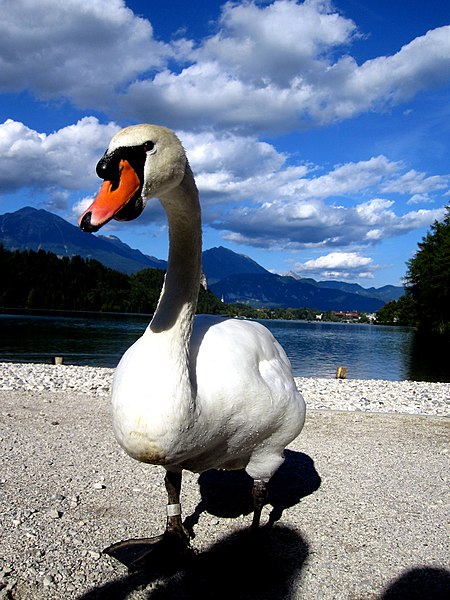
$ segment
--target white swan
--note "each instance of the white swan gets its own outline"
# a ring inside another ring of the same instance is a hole
[[[165,466],[168,497],[166,533],[173,533],[187,542],[181,519],[180,493],[182,469],[200,472],[210,469],[245,469],[253,479],[254,513],[252,525],[258,527],[267,482],[282,463],[284,449],[301,431],[305,417],[305,403],[294,382],[289,361],[284,351],[268,330],[259,323],[207,316],[194,317],[201,274],[201,217],[197,188],[182,145],[173,132],[163,127],[143,124],[129,127],[116,134],[97,166],[97,173],[105,180],[96,199],[79,220],[80,226],[84,231],[95,231],[111,219],[132,219],[140,214],[149,198],[158,197],[167,213],[170,245],[167,274],[155,314],[144,334],[124,355],[115,371],[112,395],[114,433],[119,443],[129,455],[140,461]]]

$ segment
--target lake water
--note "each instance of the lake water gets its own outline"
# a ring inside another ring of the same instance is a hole
[[[431,381],[450,381],[449,355],[448,348],[424,346],[412,328],[340,323],[264,320],[263,322],[272,332],[285,349],[291,361],[295,376],[334,378],[338,366],[346,366],[348,379],[375,379]],[[64,356],[64,364],[115,367],[123,353],[143,332],[149,320],[149,316],[142,315],[75,313],[22,312],[22,314],[0,314],[0,361],[49,363],[54,355]]]

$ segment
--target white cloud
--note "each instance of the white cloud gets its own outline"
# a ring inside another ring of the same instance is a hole
[[[220,22],[220,32],[203,42],[198,50],[190,56],[192,63],[180,72],[166,70],[152,78],[145,78],[133,83],[123,97],[124,107],[138,119],[145,119],[154,114],[159,118],[163,115],[176,127],[200,128],[211,124],[217,129],[239,129],[246,132],[265,131],[280,132],[288,129],[322,125],[348,118],[370,110],[378,110],[407,100],[419,91],[444,84],[450,80],[450,26],[437,29],[413,40],[391,56],[382,56],[359,65],[354,58],[344,52],[356,34],[355,25],[332,10],[327,2],[308,2],[301,4],[287,0],[280,0],[267,6],[259,6],[251,2],[243,4],[226,4]]]
[[[409,212],[401,217],[397,218],[391,229],[391,233],[394,234],[405,233],[413,230],[427,228],[436,220],[441,221],[445,214],[445,207],[431,210],[423,209]]]
[[[201,192],[204,209],[210,208],[218,202],[225,202],[232,205],[245,201],[272,197],[281,193],[280,189],[305,176],[310,168],[303,164],[292,166],[286,165],[288,156],[277,151],[272,145],[260,141],[253,137],[245,137],[231,134],[217,135],[210,132],[197,134],[180,132],[180,136],[186,149],[199,188]]]
[[[291,186],[282,190],[289,194],[307,198],[314,197],[319,198],[323,198],[332,196],[336,197],[367,189],[377,183],[385,180],[396,173],[400,167],[399,163],[390,161],[381,155],[367,160],[355,162],[337,166],[328,173],[321,176],[306,180],[302,180]]]
[[[98,180],[95,171],[95,166],[108,144],[111,137],[119,128],[113,123],[101,125],[95,117],[86,117],[75,123],[50,134],[39,133],[27,127],[22,123],[9,119],[0,125],[0,153],[2,157],[0,164],[0,193],[14,192],[22,188],[46,190],[52,194],[50,201],[60,208],[65,191],[80,190],[92,187],[94,182]]]
[[[332,252],[326,255],[323,255],[315,259],[308,260],[303,263],[295,263],[294,270],[299,274],[311,276],[313,275],[325,278],[341,278],[339,279],[369,278],[373,278],[373,272],[377,267],[372,265],[374,259],[362,255],[356,252]]]
[[[174,49],[153,39],[152,27],[147,20],[137,17],[127,8],[122,0],[39,0],[2,0],[0,11],[0,91],[17,91],[28,90],[41,99],[64,97],[81,106],[92,105],[96,102],[104,103],[116,91],[150,69],[163,67],[168,56],[174,54]]]
[[[0,90],[14,92],[25,90],[43,99],[66,98],[79,107],[101,109],[110,117],[163,123],[178,129],[239,130],[246,133],[277,132],[326,124],[405,101],[419,91],[446,84],[450,79],[450,26],[435,29],[413,40],[391,56],[380,56],[359,65],[350,53],[352,41],[359,35],[355,23],[341,15],[327,1],[307,0],[303,3],[285,0],[262,4],[255,2],[225,3],[217,27],[217,33],[198,42],[182,38],[166,44],[157,40],[150,22],[133,14],[121,0],[41,0],[4,0],[0,6]]]
[[[410,170],[394,181],[390,181],[382,187],[382,190],[388,192],[395,192],[403,194],[409,194],[424,195],[430,192],[446,189],[448,187],[450,180],[450,176],[427,176],[425,173],[414,170]]]
[[[418,37],[404,46],[395,55],[378,57],[363,64],[359,67],[352,65],[344,82],[345,88],[342,95],[343,100],[346,96],[351,103],[356,102],[360,109],[364,110],[370,107],[376,107],[381,103],[388,104],[396,104],[410,98],[420,90],[439,86],[449,79],[450,55],[450,26],[444,26],[428,32],[424,35]]]
[[[431,203],[434,200],[427,194],[413,194],[413,196],[411,196],[407,202],[407,204]]]
[[[348,248],[354,246],[367,246],[379,243],[386,239],[429,226],[434,220],[443,218],[444,209],[410,211],[403,215],[398,215],[391,209],[395,202],[381,199],[374,199],[367,202],[357,203],[348,208],[331,204],[321,200],[290,201],[280,200],[260,205],[231,208],[211,225],[223,231],[224,239],[237,243],[260,247],[268,247],[289,249],[322,248]]]
[[[228,3],[224,6],[220,21],[221,30],[216,35],[206,40],[197,57],[199,63],[214,61],[229,73],[235,73],[244,81],[262,88],[268,81],[280,88],[289,87],[293,79],[297,79],[300,73],[307,73],[309,77],[313,77],[315,71],[324,69],[326,63],[321,57],[333,49],[349,43],[356,30],[356,26],[352,21],[341,16],[333,9],[330,2],[306,0],[304,3],[277,1],[264,7],[259,7],[252,2],[237,4]]]
[[[318,258],[306,261],[303,265],[300,263],[296,265],[296,269],[327,269],[342,269],[367,267],[372,261],[372,259],[367,257],[363,257],[354,252],[333,252]]]
[[[375,228],[375,229],[368,230],[365,236],[365,240],[370,241],[375,241],[382,240],[383,236],[383,231],[384,230]]]
[[[82,198],[74,204],[72,208],[72,212],[76,219],[78,220],[78,219],[87,209],[92,203],[94,200],[94,196],[88,196]]]
[[[195,172],[203,173],[224,172],[231,174],[234,179],[242,180],[249,176],[254,177],[258,171],[266,172],[280,170],[284,165],[286,158],[284,154],[280,153],[270,144],[259,141],[253,137],[244,137],[231,134],[217,135],[210,132],[197,134],[186,132],[180,132],[179,135],[187,151],[190,163]]]
[[[381,198],[376,195],[386,187],[403,190],[407,172],[401,163],[392,161],[381,155],[368,159],[331,168],[328,173],[323,173],[323,168],[311,165],[290,165],[289,156],[278,153],[270,144],[261,144],[255,139],[231,135],[221,136],[209,133],[182,135],[191,160],[202,199],[204,223],[219,230],[227,241],[259,247],[274,247],[295,249],[328,247],[333,248],[346,248],[354,246],[369,246],[380,243],[385,239],[428,226],[443,214],[441,209],[412,211],[402,215],[396,205],[396,193],[392,192],[393,198]],[[444,177],[436,177],[435,181],[444,181]],[[422,180],[432,179],[423,175]]]

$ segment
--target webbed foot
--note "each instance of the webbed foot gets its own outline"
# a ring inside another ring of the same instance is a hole
[[[187,539],[174,532],[166,531],[164,534],[150,538],[133,539],[121,541],[111,545],[103,550],[103,554],[107,554],[120,562],[126,566],[130,572],[146,570],[151,569],[151,570],[165,573],[177,569],[188,561],[194,554]]]

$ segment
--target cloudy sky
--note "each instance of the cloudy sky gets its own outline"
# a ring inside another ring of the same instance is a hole
[[[205,249],[220,245],[245,254],[276,273],[295,271],[306,278],[347,280],[365,286],[399,285],[419,242],[450,202],[450,6],[446,0],[304,0],[219,2],[215,0],[39,0],[0,0],[0,214],[29,205],[50,210],[73,223],[100,186],[94,168],[113,134],[121,127],[138,122],[155,122],[175,129],[185,145],[200,190],[203,209]],[[151,256],[167,257],[167,233],[164,215],[155,199],[136,222],[108,224],[103,230]]]

